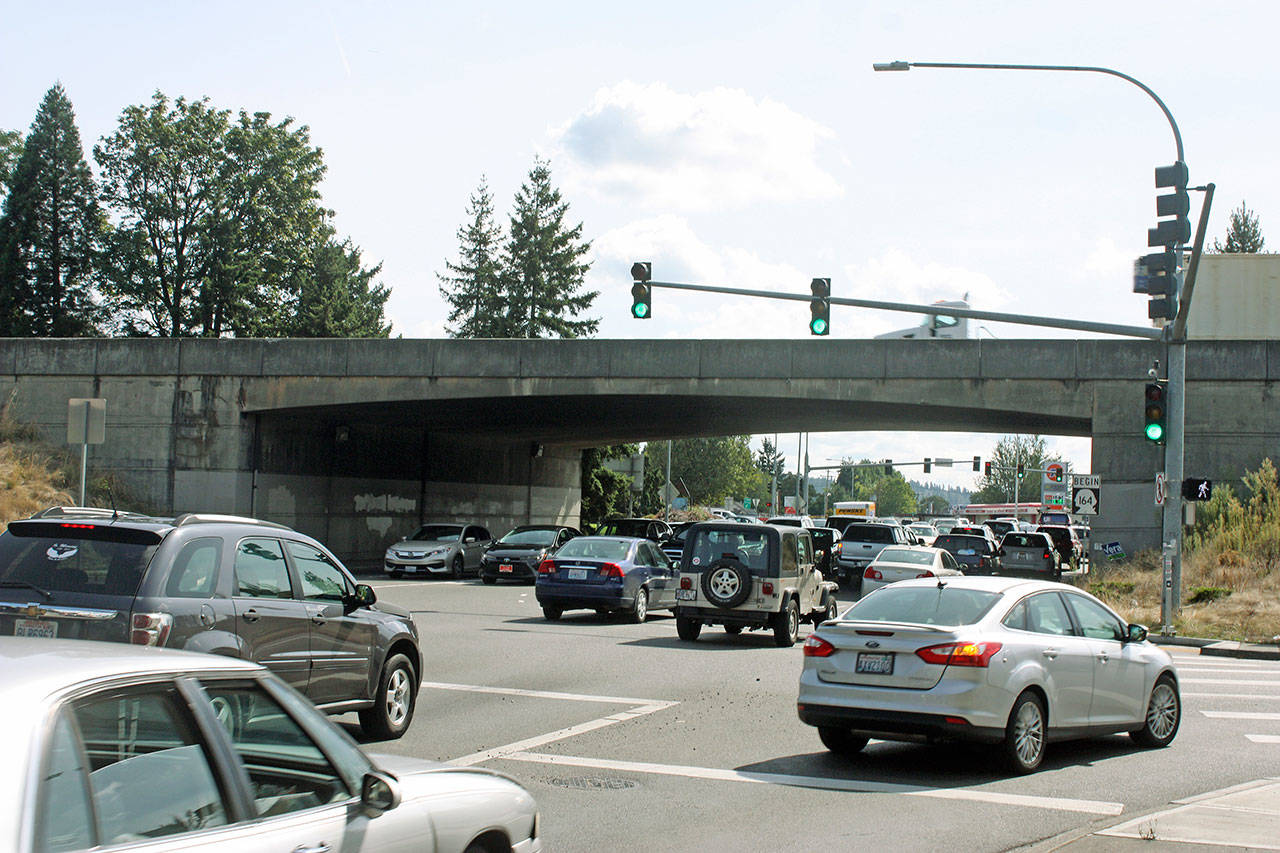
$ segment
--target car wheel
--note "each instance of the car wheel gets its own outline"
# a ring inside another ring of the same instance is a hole
[[[838,607],[837,602],[834,596],[830,595],[827,600],[826,609],[819,614],[815,615],[814,626],[820,625],[822,622],[834,620],[838,618]]]
[[[723,626],[726,633],[733,636],[739,635],[742,631],[742,625],[726,625]]]
[[[1034,772],[1041,764],[1045,748],[1046,721],[1044,708],[1040,699],[1029,691],[1020,695],[1015,702],[1007,724],[1003,746],[1006,760],[1014,771],[1023,774]]]
[[[409,727],[416,704],[414,671],[408,658],[401,654],[395,654],[384,664],[373,707],[359,712],[359,720],[365,734],[378,739],[399,738]]]
[[[862,751],[869,741],[868,737],[856,735],[849,730],[835,727],[823,726],[818,728],[819,738],[829,751],[838,755],[849,757],[856,755]]]
[[[391,579],[400,579],[403,575],[403,571],[390,571],[388,574]]]
[[[561,617],[563,612],[562,608],[545,604],[542,609],[545,619],[549,621],[558,621]]]
[[[1176,736],[1180,723],[1181,710],[1179,693],[1173,679],[1166,674],[1159,678],[1154,686],[1148,702],[1145,722],[1142,728],[1134,730],[1129,733],[1132,739],[1141,746],[1152,748],[1160,748],[1168,746]]]
[[[648,607],[648,593],[646,589],[642,588],[637,591],[633,607],[627,615],[630,622],[638,624],[644,623],[647,617]]]
[[[489,576],[482,575],[481,578],[482,583],[486,585],[493,585],[497,583],[497,578]]]
[[[692,642],[697,640],[702,628],[702,624],[699,620],[686,617],[677,617],[676,622],[677,634],[681,640]]]
[[[778,647],[792,647],[798,639],[799,625],[799,607],[793,599],[788,601],[781,611],[774,615],[772,619],[775,643]]]
[[[451,577],[456,579],[462,577],[464,570],[464,558],[459,553],[453,560],[451,564]]]
[[[239,738],[245,716],[243,712],[239,697],[220,695],[211,696],[209,702],[218,721],[233,738]]]
[[[745,565],[737,560],[723,558],[712,563],[702,575],[701,586],[705,596],[713,605],[723,608],[737,607],[749,597],[752,587],[751,577]]]

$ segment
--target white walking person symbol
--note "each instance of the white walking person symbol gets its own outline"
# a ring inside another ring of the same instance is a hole
[[[1209,494],[1209,485],[1207,481],[1202,481],[1198,487],[1198,497],[1203,498],[1208,498]]]

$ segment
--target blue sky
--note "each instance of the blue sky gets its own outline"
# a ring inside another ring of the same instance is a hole
[[[1274,95],[1280,68],[1273,58],[1280,6],[1261,2],[1061,2],[523,3],[22,3],[0,0],[8,38],[0,59],[0,128],[26,129],[46,88],[60,79],[76,109],[86,148],[112,129],[124,106],[146,102],[152,92],[210,98],[216,106],[292,116],[309,126],[329,165],[323,194],[339,225],[383,271],[395,334],[440,337],[445,313],[434,276],[453,255],[468,196],[486,174],[502,215],[537,154],[545,157],[592,246],[602,337],[806,337],[805,306],[658,291],[650,322],[629,319],[629,264],[642,257],[667,279],[806,292],[810,277],[831,276],[834,294],[922,302],[969,296],[981,308],[1142,325],[1146,300],[1130,292],[1131,267],[1155,218],[1152,168],[1174,160],[1172,134],[1159,110],[1138,88],[1104,75],[924,70],[876,75],[871,62],[895,59],[1109,66],[1131,74],[1159,92],[1180,124],[1193,183],[1213,180],[1219,189],[1209,234],[1224,234],[1228,212],[1245,198],[1267,227],[1280,212]],[[996,436],[854,433],[814,435],[812,457],[986,456]],[[832,336],[865,337],[916,323],[912,315],[835,308]],[[995,337],[1064,337],[1071,333],[985,323]],[[1087,470],[1088,440],[1054,439],[1051,446]],[[972,472],[957,470],[953,481],[972,484]]]

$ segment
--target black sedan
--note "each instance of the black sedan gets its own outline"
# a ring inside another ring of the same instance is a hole
[[[547,620],[558,620],[566,609],[592,609],[602,615],[622,612],[634,623],[644,622],[650,609],[669,609],[675,606],[675,569],[653,540],[630,537],[582,536],[571,540],[539,565],[536,586],[536,598]]]
[[[547,556],[572,539],[583,534],[575,528],[551,525],[527,525],[514,528],[490,546],[481,559],[480,578],[484,584],[491,585],[502,579],[515,579],[531,583],[536,580],[538,566]]]

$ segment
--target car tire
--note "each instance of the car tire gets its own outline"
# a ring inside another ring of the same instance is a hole
[[[563,609],[557,606],[549,605],[542,605],[542,611],[545,619],[549,621],[558,621],[561,617],[563,613]]]
[[[1157,679],[1148,702],[1144,725],[1140,728],[1129,732],[1131,738],[1139,745],[1150,748],[1166,748],[1173,740],[1180,726],[1181,710],[1180,696],[1176,684],[1170,676],[1166,674]]]
[[[820,726],[818,730],[819,737],[824,746],[833,753],[845,757],[852,757],[860,753],[869,742],[869,737],[856,735],[850,730],[836,727]]]
[[[709,602],[718,607],[728,609],[736,607],[741,604],[749,597],[752,590],[751,576],[745,565],[738,560],[722,558],[710,564],[701,576],[702,591]]]
[[[497,583],[497,578],[489,576],[481,575],[481,580],[483,584],[488,585],[493,585]]]
[[[742,630],[742,625],[723,625],[726,634],[733,636],[741,634]]]
[[[627,612],[628,620],[635,624],[641,624],[646,621],[648,613],[648,591],[642,587],[637,591],[632,608]]]
[[[685,617],[677,617],[676,622],[677,633],[680,639],[684,641],[691,642],[696,641],[700,634],[702,627],[701,621],[696,619]]]
[[[1046,716],[1042,701],[1032,692],[1021,693],[1014,704],[1007,724],[1002,748],[1006,761],[1012,770],[1020,774],[1028,774],[1038,769],[1043,759],[1046,740]]]
[[[359,712],[359,718],[364,734],[377,739],[390,739],[399,738],[409,728],[416,705],[416,681],[414,671],[409,658],[402,654],[395,654],[386,661],[379,679],[374,706]]]
[[[781,610],[771,618],[774,635],[775,645],[779,647],[789,647],[794,645],[798,639],[799,627],[799,609],[796,600],[792,599],[787,601]]]
[[[403,571],[391,571],[387,573],[391,579],[400,579],[403,575]]]
[[[465,567],[463,556],[459,554],[453,560],[451,564],[451,569],[450,576],[455,579],[460,579],[463,575]]]
[[[824,610],[814,615],[813,619],[813,623],[815,627],[826,621],[834,620],[838,618],[838,606],[834,595],[828,595],[826,606]]]

